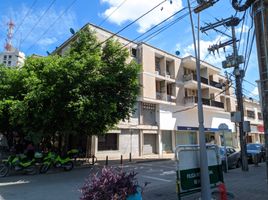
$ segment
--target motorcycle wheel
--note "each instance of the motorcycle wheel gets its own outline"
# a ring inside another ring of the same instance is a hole
[[[9,167],[4,164],[0,164],[0,177],[4,177],[8,175],[9,171]]]
[[[73,169],[73,162],[72,161],[68,161],[68,162],[64,164],[64,169],[65,171],[69,171]]]
[[[30,166],[26,168],[25,171],[27,174],[31,175],[36,174],[37,171],[35,166]]]
[[[39,170],[39,173],[42,174],[46,173],[49,169],[50,167],[50,165],[48,164],[45,164],[41,165],[41,166]]]

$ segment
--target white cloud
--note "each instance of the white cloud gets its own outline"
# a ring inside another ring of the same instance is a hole
[[[77,28],[76,17],[74,13],[70,10],[63,15],[60,19],[56,21],[58,17],[64,10],[64,8],[60,9],[57,9],[53,7],[50,9],[36,26],[34,26],[43,14],[46,9],[47,9],[47,5],[44,5],[44,7],[35,7],[25,19],[20,27],[21,21],[29,10],[29,7],[22,4],[19,9],[9,8],[9,15],[4,14],[0,15],[0,19],[2,23],[0,25],[0,29],[5,30],[7,29],[6,23],[10,20],[10,16],[16,25],[14,30],[15,32],[13,41],[13,45],[18,48],[19,46],[22,51],[26,51],[30,47],[32,47],[27,53],[31,52],[34,53],[34,51],[42,49],[44,50],[44,44],[48,48],[48,46],[62,40],[62,38],[66,38],[69,34],[70,36],[69,29],[72,28]],[[42,34],[49,28],[50,28],[44,35]],[[35,28],[32,30],[33,26]],[[39,37],[41,39],[38,41]],[[51,24],[55,22],[55,24]]]
[[[53,44],[58,41],[57,38],[53,37],[51,38],[46,38],[42,39],[39,41],[38,42],[39,45],[44,46],[48,46],[52,44]]]
[[[128,0],[115,12],[109,17],[109,21],[118,25],[122,25],[124,23],[128,21],[132,21],[136,19],[154,7],[163,0]],[[160,22],[182,8],[182,0],[173,0],[172,4],[168,1],[167,1],[147,15],[142,18],[137,22],[138,28],[138,32],[144,32],[154,25]],[[110,15],[117,7],[123,0],[101,0],[101,3],[107,3],[108,7],[102,14],[104,18]]]

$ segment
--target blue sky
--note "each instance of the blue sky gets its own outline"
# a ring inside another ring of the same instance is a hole
[[[2,52],[5,41],[7,29],[7,23],[10,18],[15,22],[14,37],[12,41],[13,45],[23,51],[26,55],[37,54],[46,55],[46,51],[50,52],[71,36],[69,30],[71,27],[76,31],[88,22],[98,25],[113,32],[116,32],[158,4],[161,0],[59,0],[2,0],[0,7],[0,48]],[[189,16],[187,16],[175,24],[161,33],[146,42],[173,54],[178,50],[181,57],[191,54],[194,55],[193,48],[193,41],[191,33],[190,21]],[[187,0],[173,0],[172,4],[167,1],[133,25],[119,34],[132,40],[146,31],[151,27],[168,17],[177,11],[187,6]],[[221,50],[217,53],[209,55],[207,50],[208,46],[220,41],[224,41],[230,40],[225,36],[212,30],[207,32],[208,34],[200,34],[201,43],[201,58],[214,65],[221,68],[221,61],[225,59],[225,55],[231,52],[231,47],[226,47],[226,54]],[[212,7],[201,13],[201,27],[206,22],[214,23],[218,19],[226,18],[235,14],[235,10],[233,9],[229,0],[221,0]],[[254,41],[245,79],[251,83],[243,81],[246,95],[258,99],[255,80],[259,78],[257,59],[256,46]],[[248,11],[245,16],[245,22],[242,30],[241,26],[242,22],[237,28],[237,37],[240,38],[241,30],[242,34],[239,51],[243,56],[246,46],[246,33],[249,32],[251,25],[251,19]],[[192,7],[196,5],[196,0],[190,0]],[[229,34],[231,33],[223,27],[219,29]],[[123,3],[119,9],[113,12],[117,6]],[[237,13],[237,17],[242,17],[243,13]],[[103,22],[104,19],[112,13],[113,13],[107,20]],[[179,17],[187,11],[177,15]],[[233,72],[230,68],[228,72]],[[196,19],[196,14],[193,18]]]

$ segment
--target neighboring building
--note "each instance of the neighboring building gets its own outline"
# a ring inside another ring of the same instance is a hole
[[[247,143],[264,143],[264,134],[263,119],[260,105],[258,101],[254,100],[251,98],[244,98],[244,120],[250,122],[250,130],[251,130],[247,135]]]
[[[16,66],[20,67],[23,66],[25,58],[25,54],[22,52],[21,52],[15,48],[11,47],[11,49],[7,51],[7,50],[1,53],[0,54],[0,64],[4,64],[4,65],[12,67]]]
[[[123,37],[115,36],[115,38],[129,49],[131,55],[130,59],[135,59],[142,67],[140,76],[141,92],[136,105],[136,112],[132,116],[129,121],[119,123],[116,130],[110,130],[109,133],[103,136],[93,136],[88,139],[87,149],[90,149],[90,153],[99,156],[103,156],[108,155],[118,157],[121,155],[127,156],[130,152],[134,157],[154,154],[173,153],[177,144],[198,144],[197,86],[195,66],[196,66],[196,59],[192,56],[181,58],[144,43],[136,44]],[[234,124],[230,120],[230,112],[235,110],[235,106],[232,88],[228,87],[228,83],[225,77],[220,75],[220,69],[213,66],[205,62],[201,62],[201,74],[204,114],[204,123],[207,143],[214,136],[216,144],[222,145],[222,136],[218,129],[219,123],[225,123],[229,126],[230,134],[227,134],[227,145],[237,146],[237,137]],[[98,39],[102,41],[114,34],[92,24],[86,24],[82,29],[89,27],[95,31]],[[75,39],[77,35],[74,35],[60,46],[53,53],[63,54],[68,47],[71,41]]]

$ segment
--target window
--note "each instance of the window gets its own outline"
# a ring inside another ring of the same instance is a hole
[[[118,150],[118,134],[112,133],[107,133],[107,134],[99,136],[98,137],[98,149],[99,151],[108,150]]]
[[[11,61],[8,61],[8,66],[11,66]]]
[[[9,55],[9,59],[13,58],[12,57],[12,55]]]
[[[255,112],[250,110],[247,110],[247,117],[250,118],[255,119]]]
[[[136,57],[137,55],[137,49],[133,48],[131,48],[131,56]]]
[[[4,64],[6,64],[6,61],[3,61]]]
[[[259,112],[257,114],[259,120],[260,120],[264,119],[262,118],[262,114],[263,113]]]
[[[6,54],[5,56],[4,54],[4,60],[8,59],[7,58]]]

